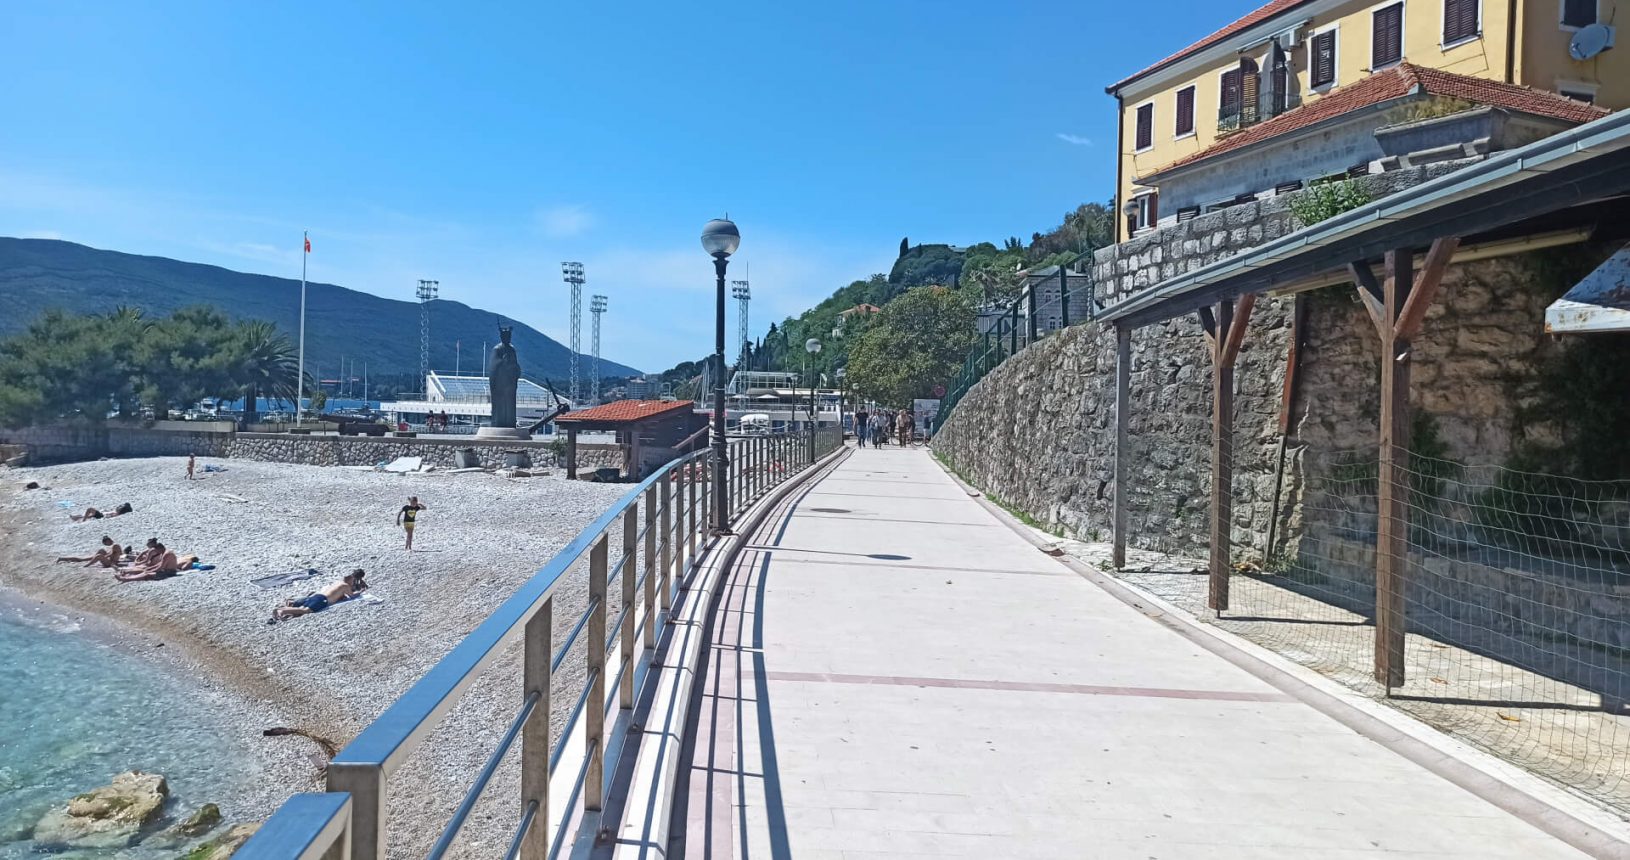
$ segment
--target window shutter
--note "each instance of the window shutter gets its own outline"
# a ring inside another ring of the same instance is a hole
[[[1336,31],[1332,30],[1315,36],[1313,42],[1313,87],[1324,86],[1334,82],[1336,76],[1335,69]]]
[[[1563,0],[1563,17],[1562,24],[1571,27],[1584,27],[1597,22],[1597,0]]]
[[[1224,113],[1236,112],[1240,104],[1241,74],[1238,68],[1226,72],[1222,77],[1221,88],[1221,108]]]
[[[1372,69],[1380,68],[1400,60],[1402,55],[1402,26],[1403,4],[1398,3],[1377,11],[1373,15]]]
[[[1180,136],[1192,133],[1195,129],[1195,119],[1194,115],[1195,101],[1195,88],[1191,86],[1178,91],[1176,98],[1176,118],[1175,133]]]
[[[1444,0],[1444,29],[1443,40],[1445,44],[1473,37],[1477,34],[1479,0]]]
[[[1147,195],[1147,224],[1150,228],[1158,226],[1158,191]]]
[[[1240,63],[1240,97],[1242,124],[1253,123],[1259,118],[1259,67],[1254,59],[1245,56]]]
[[[1147,104],[1138,108],[1136,120],[1136,149],[1141,150],[1152,146],[1153,112],[1153,104]]]

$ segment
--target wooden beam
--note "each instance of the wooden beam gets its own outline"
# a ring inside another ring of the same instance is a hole
[[[1382,289],[1370,265],[1364,261],[1349,263],[1349,270],[1356,285],[1358,294],[1378,331],[1384,326],[1390,326],[1390,320],[1386,317],[1382,301]]]
[[[1234,317],[1230,323],[1221,354],[1221,362],[1231,369],[1234,365],[1243,342],[1249,320],[1252,314],[1256,297],[1255,293],[1247,293],[1239,298]]]
[[[1115,442],[1113,513],[1113,545],[1112,564],[1118,570],[1125,567],[1128,523],[1127,474],[1131,455],[1128,449],[1130,398],[1130,374],[1131,364],[1130,341],[1131,331],[1127,327],[1117,326]]]
[[[1411,352],[1407,338],[1400,338],[1398,326],[1387,325],[1381,331],[1381,387],[1375,601],[1375,679],[1390,690],[1405,682],[1406,580],[1409,522],[1408,512],[1409,476],[1406,468],[1410,425],[1409,404]],[[1386,254],[1385,309],[1387,319],[1395,320],[1410,300],[1404,292],[1413,286],[1412,256],[1406,249]]]
[[[1459,238],[1445,236],[1434,241],[1419,274],[1414,278],[1413,287],[1396,321],[1397,337],[1410,341],[1418,331],[1427,310],[1435,300],[1445,270],[1458,248]]]
[[[1209,337],[1214,339],[1217,335],[1217,326],[1215,317],[1212,310],[1209,306],[1199,308],[1198,312],[1199,320],[1202,328]]]
[[[1227,610],[1229,602],[1229,578],[1231,571],[1230,525],[1231,521],[1232,433],[1234,373],[1232,364],[1224,362],[1227,334],[1232,326],[1233,301],[1225,299],[1218,304],[1216,321],[1218,334],[1213,343],[1213,442],[1212,485],[1208,606],[1218,612]]]

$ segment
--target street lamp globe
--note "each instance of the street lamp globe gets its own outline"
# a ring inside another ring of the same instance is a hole
[[[806,341],[805,347],[807,352],[813,355],[819,353],[823,347],[819,339],[811,338]]]
[[[740,235],[737,227],[733,222],[723,219],[713,219],[706,224],[701,236],[701,242],[704,249],[709,255],[717,259],[727,258],[736,251],[740,243]]]

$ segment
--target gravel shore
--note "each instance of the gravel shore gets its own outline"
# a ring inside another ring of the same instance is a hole
[[[265,814],[291,793],[319,787],[313,744],[299,738],[260,738],[263,728],[292,725],[343,744],[406,689],[585,526],[627,491],[628,487],[564,481],[557,477],[507,479],[484,473],[399,474],[241,461],[207,461],[227,468],[186,481],[183,458],[150,458],[0,470],[0,518],[23,561],[0,571],[0,585],[52,604],[107,616],[129,632],[133,647],[167,643],[181,671],[197,673],[225,718],[264,751],[265,793],[243,803],[255,815]],[[512,717],[519,700],[518,651],[507,655],[485,675],[393,782],[392,856],[421,855]],[[104,533],[127,545],[155,537],[181,553],[198,555],[216,571],[187,573],[165,581],[119,583],[107,572],[51,562],[58,555],[88,555]],[[268,626],[269,611],[285,599],[303,596],[359,566],[382,603],[342,604],[322,613]],[[514,767],[501,772],[463,834],[464,855],[488,854],[498,847],[515,815]],[[586,601],[580,569],[556,600],[557,637]],[[411,493],[426,503],[410,554],[393,519]],[[132,515],[77,524],[66,516],[91,505],[108,511],[123,501],[135,506]],[[556,702],[572,702],[581,687],[577,660],[568,660],[555,686]],[[323,575],[268,591],[252,579],[311,567]],[[43,489],[22,490],[32,480]]]

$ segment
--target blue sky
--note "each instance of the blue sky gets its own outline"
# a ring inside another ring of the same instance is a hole
[[[0,131],[0,235],[62,238],[100,247],[298,278],[300,230],[312,231],[311,278],[408,300],[418,277],[439,278],[444,296],[520,319],[566,342],[566,310],[559,261],[584,261],[591,291],[608,294],[604,355],[653,371],[712,349],[711,267],[696,241],[703,222],[728,211],[745,235],[731,277],[751,265],[754,332],[891,263],[900,240],[969,243],[1048,229],[1078,203],[1109,198],[1113,182],[1115,109],[1103,86],[1235,18],[1252,3],[1147,0],[1131,5],[1082,2],[669,3],[0,3],[0,77],[7,91]]]

